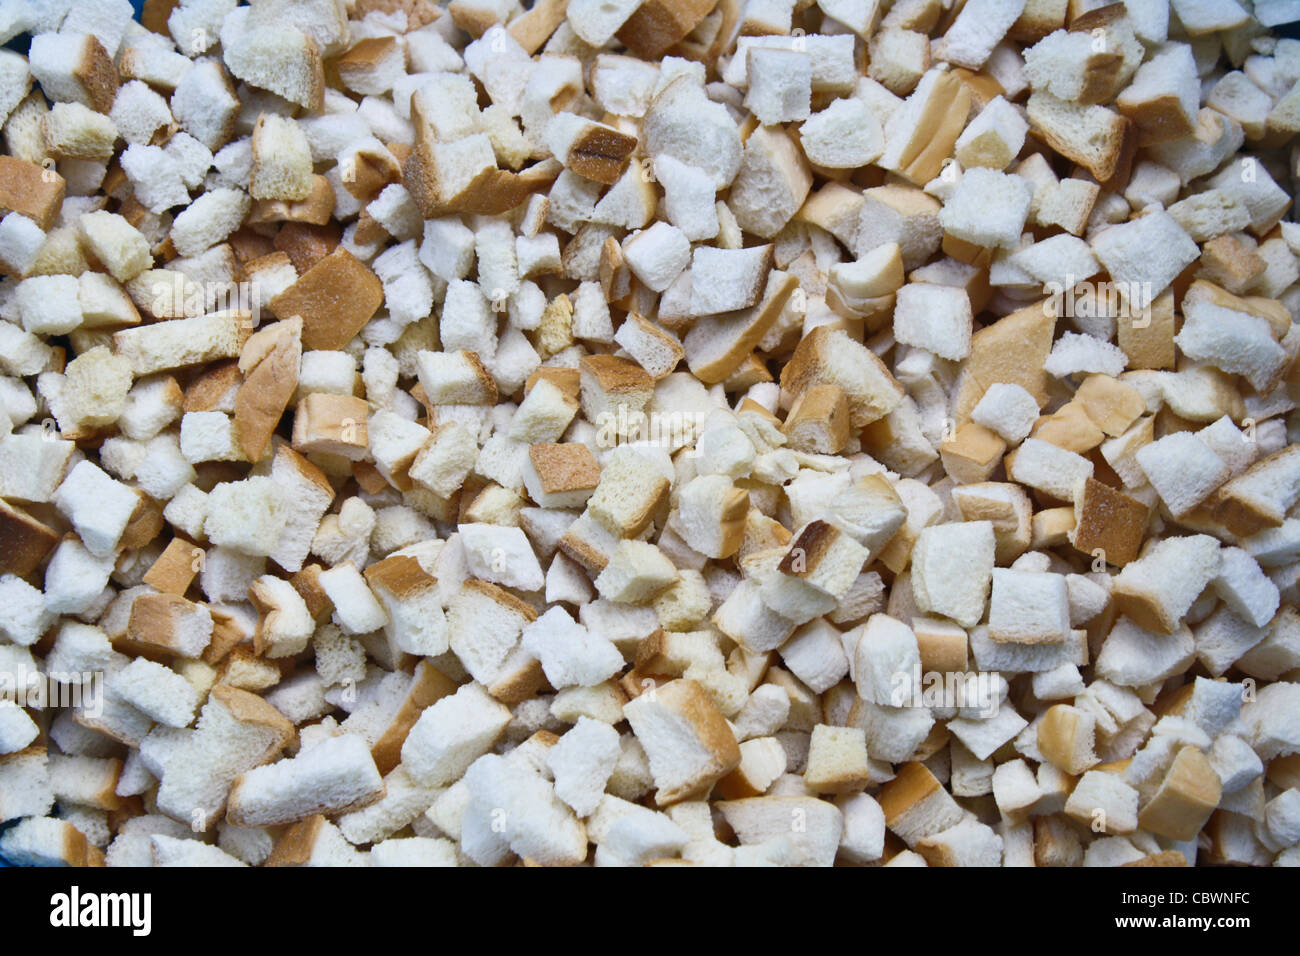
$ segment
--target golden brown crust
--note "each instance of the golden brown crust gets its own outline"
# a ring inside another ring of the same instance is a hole
[[[257,758],[257,763],[264,763],[272,759],[297,739],[297,733],[292,723],[276,708],[260,696],[226,685],[218,684],[212,688],[210,695],[228,708],[235,719],[241,722],[264,727],[274,733],[274,738],[264,753]]]
[[[380,737],[371,748],[371,754],[381,774],[387,774],[400,763],[402,746],[408,734],[424,710],[443,697],[456,692],[457,685],[439,671],[426,659],[421,659],[415,666],[413,679],[401,704]]]
[[[43,230],[48,232],[54,225],[66,192],[66,180],[52,168],[48,170],[37,164],[10,156],[0,156],[0,214],[14,211],[32,220]]]
[[[565,20],[567,11],[567,0],[538,0],[527,11],[511,20],[507,27],[508,33],[531,55],[536,53]]]
[[[57,531],[23,510],[0,498],[0,573],[11,573],[21,577],[27,577],[36,569],[59,542],[61,536]]]
[[[913,808],[942,787],[937,779],[923,763],[910,761],[899,766],[895,778],[884,785],[879,793],[878,800],[885,817],[886,825],[890,828]]]
[[[584,490],[594,490],[600,479],[601,469],[589,447],[581,442],[564,443],[538,443],[530,446],[529,455],[544,492],[549,493]]]
[[[345,249],[339,247],[303,273],[296,283],[274,298],[270,304],[277,315],[286,318],[297,315],[303,319],[302,348],[334,350],[343,348],[371,318],[383,303],[383,289],[379,279],[368,267]]]
[[[1150,515],[1150,509],[1141,502],[1092,478],[1088,478],[1075,505],[1075,524],[1072,544],[1077,550],[1092,556],[1100,550],[1105,561],[1121,567],[1139,557]]]
[[[182,408],[184,413],[209,411],[217,407],[225,401],[231,392],[238,388],[242,379],[236,358],[212,363],[201,369],[189,382],[184,391],[184,400]]]
[[[101,113],[107,114],[112,108],[120,83],[119,75],[112,59],[100,41],[92,34],[87,34],[80,59],[73,70],[73,75],[81,85],[91,102],[92,108]]]
[[[1051,350],[1056,320],[1055,312],[1049,307],[1050,299],[1021,309],[974,333],[971,343],[971,351],[958,386],[955,416],[960,423],[968,420],[971,411],[990,385],[997,383],[1019,384],[1024,388],[1043,406],[1048,400],[1048,376],[1042,367]]]
[[[306,604],[310,615],[319,624],[328,619],[333,610],[333,603],[319,583],[319,575],[324,569],[318,564],[309,564],[291,576],[290,581]]]
[[[617,32],[616,38],[642,59],[658,59],[673,46],[684,39],[717,5],[717,0],[646,0],[633,13]]]
[[[184,595],[201,567],[204,553],[203,549],[181,538],[173,538],[167,545],[142,579],[144,583],[163,593]]]
[[[394,554],[367,567],[363,573],[368,583],[374,588],[381,589],[400,601],[418,596],[436,586],[436,579],[426,571],[414,556]]]
[[[344,455],[354,458],[365,452],[369,445],[368,432],[369,405],[365,400],[351,396],[314,391],[304,396],[299,402],[294,415],[292,442],[294,449],[303,452],[318,452]]]
[[[537,619],[537,612],[533,607],[502,588],[490,582],[476,578],[471,578],[466,580],[462,586],[462,590],[470,590],[497,603],[505,609],[521,616],[530,623]]]
[[[268,867],[302,866],[309,862],[315,845],[326,822],[325,816],[317,814],[295,823],[283,831],[265,863]]]
[[[1218,806],[1222,795],[1220,781],[1209,760],[1200,749],[1188,744],[1179,751],[1156,792],[1139,813],[1139,824],[1141,828],[1157,835],[1180,841],[1193,840]]]
[[[694,680],[678,679],[658,687],[655,692],[664,706],[670,708],[689,724],[698,742],[711,752],[712,758],[708,767],[691,781],[670,789],[661,789],[656,792],[655,801],[658,806],[665,806],[708,793],[715,783],[738,766],[741,758],[739,747],[731,727],[705,689]]]
[[[259,329],[244,345],[237,365],[244,378],[236,394],[234,422],[247,461],[259,462],[270,443],[272,436],[297,388],[302,352],[302,320],[296,316]]]
[[[245,222],[250,225],[272,222],[294,221],[317,225],[324,225],[330,222],[335,206],[335,196],[333,188],[327,178],[318,174],[313,174],[311,192],[302,200],[263,199],[255,201]]]

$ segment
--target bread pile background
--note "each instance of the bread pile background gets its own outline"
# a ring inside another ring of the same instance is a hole
[[[0,64],[0,697],[0,854],[16,863],[92,865],[1294,865],[1300,862],[1300,450],[1296,438],[1300,227],[1288,220],[1300,154],[1300,44],[1267,29],[1295,12],[1287,0],[818,0],[451,0],[149,0],[138,23],[127,0],[0,0],[0,40],[30,34]]]

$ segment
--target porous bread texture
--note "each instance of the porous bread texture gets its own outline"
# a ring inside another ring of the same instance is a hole
[[[0,3],[0,55],[0,678],[0,854],[11,862],[71,865],[929,865],[1292,865],[1300,861],[1300,410],[1300,228],[1290,221],[1300,120],[1300,42],[1269,31],[1283,2],[1132,2],[865,0],[450,0],[186,0],[147,4],[136,25],[124,0]]]

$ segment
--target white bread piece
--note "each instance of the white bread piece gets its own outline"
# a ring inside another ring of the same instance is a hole
[[[1217,737],[1208,755],[1211,765],[1221,782],[1222,794],[1228,794],[1238,792],[1263,773],[1263,765],[1258,756],[1247,742],[1235,734],[1225,733]]]
[[[1085,773],[1075,786],[1065,804],[1064,813],[1099,832],[1117,835],[1132,833],[1138,826],[1138,813],[1139,793],[1117,774],[1093,770]]]
[[[556,796],[569,805],[580,818],[589,817],[599,805],[607,783],[621,753],[618,734],[610,725],[583,716],[575,723],[546,754],[547,765],[554,777]]]
[[[962,9],[942,38],[934,42],[932,51],[935,58],[973,70],[978,70],[1024,11],[1025,4],[1017,0],[971,0]]]
[[[194,839],[173,837],[159,832],[149,837],[152,850],[152,865],[156,867],[247,867],[248,863],[218,847]]]
[[[1164,291],[1186,266],[1198,258],[1199,252],[1195,243],[1168,213],[1157,209],[1129,222],[1104,228],[1090,240],[1095,255],[1118,285],[1129,307],[1140,311],[1149,307],[1154,299]],[[1139,250],[1146,250],[1146,255],[1142,256]]]
[[[1245,9],[1233,0],[1171,0],[1171,8],[1190,36],[1197,37],[1213,32],[1230,30],[1248,24],[1251,18]]]
[[[943,524],[922,529],[913,547],[911,559],[911,580],[914,600],[920,610],[949,617],[965,627],[975,626],[982,619],[994,571],[995,541],[993,524],[989,521],[969,521]]]
[[[166,127],[174,122],[170,109],[166,100],[140,81],[133,80],[121,86],[114,101],[110,116],[123,139],[129,143],[143,145],[149,143],[158,129]]]
[[[874,797],[867,793],[840,796],[835,802],[842,814],[843,824],[839,850],[839,856],[857,863],[869,863],[877,861],[883,856],[886,830],[884,811]]]
[[[139,492],[113,479],[87,459],[75,465],[54,493],[51,500],[70,521],[90,553],[98,557],[106,557],[117,552],[119,542],[141,500]]]
[[[164,370],[238,356],[251,328],[246,311],[225,311],[191,318],[170,320],[113,333],[113,350],[131,363],[132,372],[138,377]]]
[[[657,163],[660,155],[671,156],[682,164],[701,169],[710,176],[717,190],[730,185],[741,165],[742,146],[740,132],[726,107],[707,98],[702,86],[686,75],[680,75],[656,95],[642,122],[642,138],[646,153]]]
[[[222,411],[186,412],[182,417],[179,437],[181,454],[188,463],[195,464],[208,461],[240,461],[245,460],[233,418]]]
[[[1229,481],[1216,496],[1216,518],[1224,522],[1233,533],[1254,533],[1267,528],[1281,526],[1286,515],[1300,495],[1295,489],[1294,476],[1300,457],[1288,447],[1252,464],[1248,470]]]
[[[214,687],[193,731],[157,727],[139,744],[146,766],[159,777],[158,810],[199,830],[209,829],[223,813],[230,785],[239,774],[274,758],[295,736],[293,726],[273,707],[253,694],[220,685]]]
[[[121,699],[156,721],[170,727],[186,727],[195,719],[201,701],[198,690],[180,674],[160,664],[138,657],[125,667],[111,675],[109,679],[114,691]]]
[[[315,624],[301,595],[288,581],[271,575],[262,575],[249,588],[249,598],[258,609],[260,617],[255,635],[255,651],[272,659],[291,656],[304,650],[315,628]]]
[[[740,765],[740,751],[731,729],[705,690],[696,681],[683,679],[669,682],[639,696],[624,707],[624,713],[648,757],[656,788],[656,804],[664,806],[707,793],[714,783]]]
[[[0,265],[4,265],[5,271],[17,275],[26,274],[32,269],[46,240],[46,233],[32,220],[16,212],[10,212],[0,220]],[[14,358],[7,358],[7,365],[13,364]],[[32,337],[33,344],[40,343]]]
[[[873,614],[864,625],[854,653],[853,668],[854,681],[860,697],[876,704],[889,707],[899,707],[901,693],[911,688],[912,673],[920,667],[919,650],[915,634],[910,627],[898,620],[885,614]]]
[[[906,762],[899,770],[895,778],[884,785],[877,798],[884,813],[887,827],[910,846],[914,846],[923,838],[943,831],[957,824],[963,819],[964,811],[924,764],[917,762]]]
[[[1036,438],[1026,438],[1016,451],[1014,460],[1008,469],[1009,476],[1016,481],[1037,489],[1063,501],[1073,501],[1082,488],[1084,480],[1092,475],[1093,467],[1092,462],[1074,453]]]
[[[468,523],[458,526],[470,571],[474,576],[496,583],[529,591],[544,587],[544,576],[531,545],[519,528],[479,523]]]
[[[41,130],[47,148],[51,154],[63,159],[102,160],[111,159],[118,133],[115,123],[110,117],[90,109],[78,103],[56,103],[41,119]]]
[[[930,866],[973,866],[982,867],[1003,865],[1004,841],[992,828],[972,817],[968,817],[952,827],[917,841],[917,850]]]
[[[102,860],[102,855],[72,823],[50,817],[29,817],[21,820],[0,836],[0,855],[16,866],[81,866],[94,865],[92,861]]]
[[[902,286],[897,292],[893,326],[895,339],[901,343],[926,349],[946,359],[959,360],[969,354],[973,320],[969,298],[965,290],[919,282],[914,282]]]
[[[702,316],[748,308],[757,302],[763,292],[771,266],[772,246],[759,246],[738,250],[718,249],[704,245],[694,248],[691,265],[692,288],[690,309],[693,314]]]
[[[48,814],[53,805],[54,797],[49,782],[46,750],[38,745],[16,753],[0,756],[0,807],[0,821],[6,822],[23,817],[40,818]]]
[[[882,121],[861,98],[847,97],[832,101],[825,109],[812,113],[803,123],[799,131],[800,143],[808,160],[816,165],[828,168],[854,168],[869,164],[880,158],[885,144]]]
[[[117,80],[112,69],[112,52],[106,51],[102,43],[85,31],[54,31],[47,32],[34,30],[20,82],[24,88],[3,112],[8,115],[22,98],[32,78],[39,83],[44,95],[54,102],[75,103],[107,112],[112,103],[112,95],[117,89]]]
[[[988,102],[957,139],[954,156],[964,170],[982,166],[1003,171],[1012,163],[1020,152],[1030,125],[1005,98],[999,95]]]
[[[387,619],[383,627],[393,644],[404,652],[425,656],[435,656],[449,649],[446,621],[440,604],[436,579],[425,570],[415,557],[392,555],[385,559],[367,567],[364,575],[372,591],[384,606]]]
[[[1196,656],[1208,673],[1215,677],[1221,676],[1239,658],[1265,639],[1267,632],[1234,613],[1229,607],[1224,605],[1195,627]]]
[[[1175,518],[1185,515],[1208,497],[1231,476],[1228,465],[1192,432],[1174,432],[1137,450],[1136,459],[1139,466]]]
[[[365,634],[385,626],[388,620],[387,615],[360,573],[352,563],[348,562],[321,572],[316,576],[319,586],[332,603],[334,619],[347,634]]]
[[[749,81],[745,96],[745,105],[761,124],[768,125],[805,120],[810,114],[812,87],[812,61],[806,51],[776,49],[754,46],[747,49],[747,74]]]
[[[365,741],[354,734],[342,734],[304,750],[296,757],[253,769],[236,778],[229,794],[227,820],[235,826],[254,827],[292,823],[318,813],[350,812],[380,799],[384,793],[384,784]]]
[[[1150,544],[1138,560],[1129,563],[1113,581],[1112,593],[1118,610],[1142,626],[1163,633],[1171,633],[1207,584],[1219,573],[1221,562],[1218,542],[1207,534],[1182,537],[1170,537]]]
[[[1267,391],[1282,372],[1288,360],[1286,351],[1276,340],[1270,323],[1258,315],[1229,307],[1222,299],[1199,284],[1193,286],[1183,300],[1184,324],[1174,340],[1182,353],[1193,359],[1207,362],[1231,374],[1239,374],[1246,378],[1257,391]]]
[[[296,26],[277,21],[270,10],[258,17],[257,8],[231,11],[223,20],[220,32],[223,61],[233,75],[251,85],[268,90],[311,111],[319,111],[323,103],[324,85],[320,49],[316,41]]]
[[[1138,687],[1161,680],[1182,672],[1192,663],[1195,647],[1192,632],[1184,625],[1165,635],[1145,629],[1126,617],[1117,619],[1095,661],[1095,674],[1115,684],[1128,687]]]
[[[304,133],[295,120],[264,112],[258,118],[252,133],[252,163],[249,182],[249,193],[253,199],[261,200],[274,199],[293,201],[308,199],[313,189],[311,151]]]
[[[23,750],[39,736],[40,729],[24,709],[9,702],[0,704],[0,754],[14,754]],[[0,776],[5,772],[0,768]]]
[[[1064,642],[1070,633],[1070,612],[1067,583],[1065,575],[1009,569],[994,569],[992,576],[993,584],[989,607],[989,635],[996,641],[1031,644]]]
[[[82,325],[82,316],[78,298],[79,284],[74,276],[55,275],[30,277],[19,282],[14,293],[14,301],[24,329],[30,334],[47,336],[65,334]]]
[[[115,562],[112,557],[98,558],[90,554],[77,538],[67,536],[57,548],[46,567],[44,583],[44,610],[48,612],[77,614],[86,611],[99,597]],[[32,615],[30,607],[24,602],[16,606],[12,627],[13,641],[24,644],[33,643],[41,636],[26,628],[49,625],[42,615]]]
[[[370,843],[401,843],[405,840],[387,840],[390,835],[404,828],[428,809],[440,793],[440,789],[415,782],[399,763],[384,779],[385,796],[368,806],[343,814],[338,819],[338,827],[347,840],[355,845]]]
[[[614,602],[638,604],[652,600],[677,580],[677,570],[669,559],[654,545],[644,541],[622,540],[594,583],[601,597]]]
[[[788,134],[774,127],[760,127],[753,132],[745,144],[741,164],[732,187],[727,203],[741,228],[764,238],[772,238],[787,224],[803,204],[811,188],[812,178],[799,148]]]
[[[100,210],[82,215],[78,221],[79,237],[82,242],[119,282],[126,282],[151,266],[153,261],[148,240],[134,227],[119,215]]]
[[[679,229],[664,222],[657,222],[647,229],[634,234],[623,246],[624,259],[635,276],[649,288],[657,292],[663,292],[689,264],[691,251],[689,241]]]
[[[1010,445],[1017,445],[1028,436],[1039,416],[1038,403],[1021,385],[996,382],[990,385],[971,412],[971,420],[994,431]]]
[[[225,546],[249,555],[269,555],[278,547],[280,534],[286,526],[289,508],[286,501],[286,491],[271,477],[254,476],[241,481],[219,483],[208,495],[204,533],[213,544]]]
[[[1022,178],[992,169],[977,167],[964,172],[953,193],[939,214],[939,222],[949,234],[980,246],[1014,248],[1018,246],[1033,196],[1033,190]]]
[[[173,220],[170,238],[177,252],[183,256],[197,256],[213,246],[222,242],[243,223],[251,208],[251,198],[240,189],[218,188],[204,192]],[[115,271],[114,276],[122,279]]]
[[[492,692],[496,682],[519,653],[518,647],[523,628],[536,620],[536,612],[528,605],[496,586],[476,579],[469,579],[451,599],[447,614],[449,646],[467,672]]]
[[[821,694],[836,684],[848,674],[850,668],[841,637],[841,633],[824,620],[815,620],[800,628],[779,650],[786,667],[815,693]],[[736,718],[738,728],[740,716]]]
[[[1275,182],[1270,174],[1254,156],[1245,155],[1240,160],[1230,163],[1219,173],[1207,180],[1207,186],[1223,191],[1244,205],[1251,215],[1251,232],[1258,236],[1265,234],[1277,223],[1287,207],[1288,194]]]
[[[639,5],[631,0],[622,0],[616,3],[600,3],[595,0],[570,0],[566,15],[567,21],[577,36],[592,47],[599,48],[606,45],[635,11]]]
[[[1077,237],[1062,234],[1050,237],[1021,249],[1011,257],[1011,263],[1028,272],[1050,289],[1072,289],[1080,282],[1094,275],[1101,269],[1087,243]]]
[[[540,661],[547,679],[556,690],[572,686],[587,687],[596,685],[618,673],[623,667],[622,655],[608,638],[579,624],[561,607],[552,607],[522,630],[521,646]]]
[[[444,786],[459,779],[474,761],[491,748],[504,731],[511,718],[510,711],[495,700],[476,682],[460,686],[455,694],[442,698],[425,710],[412,728],[402,747],[402,765],[413,780],[425,786]]]
[[[39,503],[50,501],[55,491],[77,460],[72,457],[76,447],[73,442],[48,436],[40,431],[9,434],[0,439],[0,494],[9,499]]]
[[[451,841],[444,839],[421,837],[388,838],[371,846],[368,858],[372,867],[453,867],[457,865],[456,847]]]
[[[663,151],[654,158],[654,174],[664,191],[663,210],[669,222],[680,230],[691,241],[711,239],[718,235],[719,227],[718,216],[714,200],[717,188],[714,178],[705,170],[681,161],[669,153]]]
[[[589,834],[567,805],[557,798],[553,784],[527,764],[490,754],[475,762],[465,777],[468,800],[460,821],[461,851],[481,865],[492,865],[505,861],[513,853],[542,866],[574,865],[586,859]]]
[[[419,378],[431,403],[436,405],[451,404],[495,404],[497,391],[493,378],[484,367],[479,354],[473,351],[435,352],[421,350],[417,354]],[[495,351],[495,343],[490,351]]]
[[[795,622],[773,611],[764,604],[760,596],[760,585],[750,578],[740,582],[720,605],[712,618],[712,622],[719,630],[751,651],[759,653],[776,649],[791,635],[796,626]]]
[[[1166,48],[1159,50],[1140,66],[1127,87],[1117,96],[1116,107],[1136,125],[1142,145],[1178,139],[1196,130],[1201,91],[1191,47],[1183,44],[1172,44]]]

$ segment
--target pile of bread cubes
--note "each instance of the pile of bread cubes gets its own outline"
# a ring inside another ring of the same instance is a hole
[[[149,0],[136,20],[128,0],[0,0],[0,119],[0,855],[13,864],[350,866],[653,865],[1126,866],[1300,863],[1300,229],[1287,215],[1300,161],[1300,43],[1269,30],[1298,6],[1287,0],[541,0]]]

